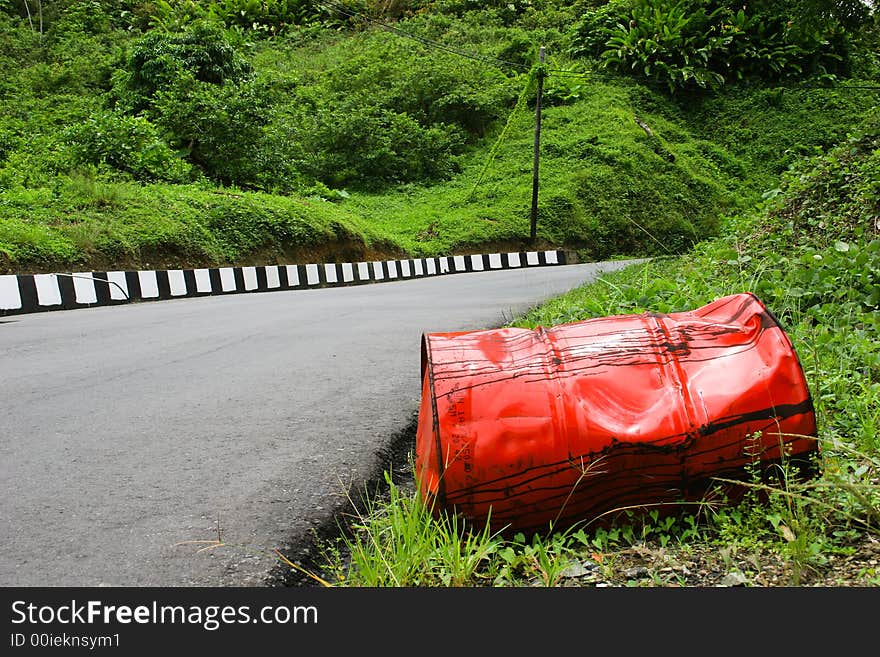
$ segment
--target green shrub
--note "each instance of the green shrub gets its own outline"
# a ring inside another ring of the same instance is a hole
[[[691,87],[715,89],[731,79],[780,80],[802,75],[842,76],[851,74],[854,45],[846,26],[866,24],[870,15],[860,3],[845,1],[819,11],[814,2],[798,2],[793,10],[779,7],[777,3],[759,1],[745,5],[714,0],[634,0],[629,17],[622,16],[625,5],[616,3],[586,14],[575,29],[572,52],[582,56],[594,56],[604,38],[605,48],[598,55],[606,68],[666,85],[672,90]],[[615,27],[608,26],[615,19],[619,20]]]
[[[635,5],[635,0],[611,0],[598,6],[586,8],[573,27],[571,36],[572,44],[569,51],[572,56],[598,59],[607,48],[607,43],[612,37],[617,35],[619,25],[628,23]]]
[[[185,75],[191,75],[196,81],[217,85],[245,82],[252,78],[252,67],[249,61],[238,53],[222,29],[209,22],[197,22],[181,33],[171,34],[156,30],[149,32],[134,43],[126,63],[126,71],[119,71],[114,80],[114,88],[119,104],[127,111],[134,113],[151,108],[157,92],[171,88],[177,79]]]
[[[464,66],[460,56],[425,46],[385,32],[374,32],[346,42],[344,55],[322,78],[320,86],[323,92],[337,103],[353,98],[384,108],[408,114],[424,126],[442,123],[456,125],[469,137],[482,136],[490,124],[505,113],[516,98],[520,84],[507,76],[496,66],[473,61]]]
[[[268,110],[264,101],[252,84],[231,84],[217,85],[201,81],[188,74],[179,76],[168,88],[156,92],[153,102],[153,113],[156,125],[166,131],[173,146],[185,152],[189,161],[203,170],[207,176],[224,184],[248,185],[256,179],[261,161],[256,151],[262,137],[262,129],[268,120]]]
[[[317,180],[331,187],[347,186],[372,190],[391,184],[448,178],[458,170],[457,157],[504,114],[517,93],[516,83],[493,66],[477,63],[462,67],[460,57],[421,46],[385,32],[372,32],[351,37],[323,52],[326,61],[319,71],[305,69],[296,81],[285,80],[292,87],[287,98],[278,98],[264,136],[263,149],[269,169],[289,180],[300,178],[308,185]],[[295,61],[299,52],[288,55]]]
[[[796,238],[808,238],[812,243],[825,248],[836,245],[839,241],[854,242],[880,238],[880,113],[875,109],[858,130],[853,132],[844,143],[826,154],[806,159],[785,174],[780,182],[781,188],[773,191],[786,193],[772,195],[784,201],[768,212],[768,221],[784,225]]]
[[[321,150],[318,157],[303,164],[303,172],[333,187],[353,186],[363,188],[421,180],[447,178],[456,171],[455,154],[459,149],[462,140],[460,132],[450,125],[438,124],[425,127],[408,114],[364,105],[353,108],[335,108],[321,114],[313,128],[311,135],[303,135],[305,146]]]
[[[184,182],[191,178],[191,166],[183,160],[161,139],[157,128],[144,117],[133,117],[106,111],[95,114],[85,122],[71,126],[64,132],[63,140],[68,146],[70,164],[74,167],[85,164],[110,167],[130,174],[137,180],[144,182],[156,181],[175,182]]]

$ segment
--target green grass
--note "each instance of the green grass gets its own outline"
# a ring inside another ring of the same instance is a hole
[[[626,83],[587,83],[575,103],[545,107],[542,120],[539,184],[538,237],[548,244],[582,249],[587,257],[601,259],[617,254],[677,252],[717,230],[720,216],[736,207],[742,201],[741,181],[731,177],[709,154],[713,145],[691,136],[686,128],[657,114],[642,112],[631,101]],[[529,234],[533,177],[534,111],[528,106],[513,110],[506,132],[500,128],[461,158],[461,173],[447,183],[420,186],[412,185],[377,194],[354,193],[346,202],[409,252],[427,256],[479,249],[486,244],[520,244]],[[636,122],[637,117],[652,128],[652,138]]]
[[[22,273],[83,267],[99,268],[124,266],[151,268],[260,264],[364,258],[367,253],[397,253],[397,248],[357,215],[319,198],[285,197],[250,191],[194,185],[139,185],[134,183],[102,181],[86,175],[57,178],[55,187],[19,188],[0,192],[0,270]]]

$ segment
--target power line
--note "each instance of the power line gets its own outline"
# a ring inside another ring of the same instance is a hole
[[[880,86],[868,85],[858,85],[839,84],[835,85],[809,85],[765,87],[765,89],[791,90],[795,91],[804,90],[839,90],[843,89],[862,90],[880,90]],[[588,71],[582,72],[560,69],[545,69],[546,74],[558,77],[566,77],[586,79],[590,79],[598,77],[614,77],[613,74],[600,71]],[[638,76],[624,76],[627,78],[643,84],[667,87],[667,83],[655,79]]]

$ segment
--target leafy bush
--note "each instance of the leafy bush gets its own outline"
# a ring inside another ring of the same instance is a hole
[[[168,133],[173,146],[184,151],[191,162],[199,167],[210,177],[225,184],[247,185],[255,179],[261,161],[256,150],[262,136],[262,129],[268,120],[266,104],[252,84],[227,84],[220,86],[198,80],[190,74],[180,75],[168,88],[156,92],[153,103],[154,122]]]
[[[575,55],[598,57],[606,68],[664,84],[671,90],[693,87],[715,89],[730,79],[760,78],[764,80],[779,80],[803,74],[837,76],[850,74],[853,49],[847,27],[867,23],[871,13],[861,3],[847,0],[819,10],[811,0],[795,3],[794,12],[775,3],[758,1],[747,5],[713,0],[633,0],[633,3],[615,2],[587,13],[576,26],[572,50]],[[608,24],[619,20],[613,28]],[[604,40],[605,50],[599,50]],[[628,16],[623,13],[631,6]]]
[[[378,185],[448,177],[457,170],[454,156],[461,143],[461,135],[454,127],[444,124],[424,126],[408,114],[378,107],[360,105],[354,108],[334,108],[319,115],[310,135],[302,135],[307,149],[320,149],[320,156],[314,160],[304,162],[303,172],[333,187],[350,185],[369,188]]]
[[[572,45],[570,49],[570,54],[575,57],[584,57],[598,59],[608,47],[608,41],[618,33],[618,25],[624,25],[628,23],[632,12],[635,6],[635,0],[611,0],[596,7],[586,8],[575,24],[572,31]]]
[[[671,89],[696,85],[711,89],[725,82],[723,76],[710,68],[710,61],[718,57],[726,44],[726,38],[715,29],[720,10],[708,13],[705,7],[696,7],[688,0],[680,0],[674,3],[664,0],[639,0],[632,11],[632,18],[628,26],[620,25],[608,41],[601,57],[606,67],[620,71],[634,71],[638,74],[668,84]]]
[[[253,35],[271,37],[284,35],[294,28],[301,26],[319,26],[331,28],[341,28],[347,26],[353,18],[352,12],[369,9],[365,5],[376,4],[361,1],[344,3],[348,10],[343,14],[332,6],[309,0],[217,0],[206,2],[195,0],[158,0],[150,25],[168,32],[177,32],[185,30],[192,24],[205,20],[218,22],[228,29],[233,29]]]
[[[324,54],[329,60],[319,72],[305,69],[299,79],[290,83],[290,95],[276,101],[272,119],[265,132],[264,150],[269,167],[289,180],[302,175],[308,185],[317,180],[331,187],[348,186],[370,190],[389,184],[447,178],[458,170],[456,157],[488,129],[516,96],[515,82],[495,67],[477,62],[463,67],[460,58],[449,53],[439,52],[384,32],[372,32],[350,37],[339,47],[330,47]]]
[[[814,244],[824,247],[835,246],[838,241],[851,242],[880,238],[880,115],[875,107],[872,114],[842,145],[821,156],[806,159],[786,174],[780,183],[785,192],[780,196],[781,189],[773,190],[772,197],[785,200],[768,213],[768,221],[784,225],[795,238],[807,238]],[[848,253],[848,249],[838,249],[843,253]]]
[[[338,102],[353,98],[363,101],[372,98],[371,104],[408,114],[421,124],[427,126],[443,122],[460,127],[467,136],[482,136],[491,122],[500,117],[516,98],[520,84],[507,76],[496,66],[475,61],[464,64],[460,56],[413,42],[399,36],[380,31],[364,35],[346,44],[340,58],[322,77],[321,84],[324,94]]]
[[[170,89],[181,76],[190,75],[197,81],[217,85],[245,82],[252,79],[252,67],[249,61],[238,53],[223,30],[209,22],[197,22],[180,34],[169,34],[157,30],[149,32],[135,42],[127,59],[125,71],[120,71],[116,76],[114,82],[118,102],[127,111],[134,113],[151,108],[153,100],[158,91]]]
[[[158,181],[173,182],[184,182],[191,178],[191,166],[184,161],[161,139],[157,128],[144,117],[130,117],[114,112],[100,112],[83,123],[72,126],[64,132],[63,139],[68,145],[70,163],[73,167],[84,164],[107,166],[129,173],[137,180],[144,182]]]

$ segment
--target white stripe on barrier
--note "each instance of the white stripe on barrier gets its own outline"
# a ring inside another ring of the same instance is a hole
[[[37,291],[38,305],[43,306],[61,305],[62,302],[60,288],[58,284],[58,277],[54,274],[36,274],[34,279]]]
[[[289,286],[296,286],[300,285],[299,275],[299,271],[297,266],[293,265],[287,265],[286,267],[288,279]]]
[[[325,271],[325,278],[328,283],[337,283],[338,281],[336,267],[335,263],[325,263],[324,267]]]
[[[17,275],[0,275],[0,309],[5,310],[16,310],[21,308],[22,304]]]
[[[138,277],[141,289],[141,298],[159,298],[159,293],[156,271],[138,271]]]
[[[387,266],[388,270],[388,275],[389,279],[394,279],[398,277],[397,265],[397,261],[386,261]]]
[[[277,265],[270,266],[266,266],[265,269],[267,283],[267,287],[271,289],[280,287],[280,279],[279,270]]]
[[[480,271],[484,270],[483,260],[481,255],[471,255],[471,266],[474,271]]]
[[[427,271],[428,275],[437,275],[437,268],[435,260],[433,258],[426,261]]]
[[[92,304],[97,303],[97,295],[94,281],[91,272],[74,272],[72,278],[75,294],[75,302],[82,304]]]
[[[413,264],[414,272],[416,276],[424,276],[423,259],[416,259]]]
[[[127,300],[129,294],[125,271],[112,271],[107,273],[107,277],[109,284],[111,300]]]
[[[494,253],[489,255],[489,265],[491,269],[503,268],[502,258],[500,253]]]
[[[167,274],[170,293],[173,296],[185,296],[187,293],[186,283],[184,274],[182,270],[167,270]]]
[[[518,252],[508,253],[508,267],[520,267],[521,265],[520,257]]]
[[[545,251],[545,259],[548,264],[559,264],[557,251]]]
[[[410,264],[409,260],[400,260],[401,277],[408,277],[412,276]]]
[[[365,281],[370,280],[370,270],[369,263],[365,262],[358,262],[357,267],[358,281]]]
[[[450,266],[448,257],[440,257],[439,260],[439,274],[445,274],[450,272]]]
[[[196,284],[196,289],[197,293],[208,293],[212,292],[212,286],[210,278],[210,273],[209,269],[204,268],[200,269],[195,269],[194,273]]]
[[[453,256],[454,267],[456,272],[462,272],[466,271],[466,262],[464,256]]]
[[[346,262],[342,264],[343,280],[345,282],[350,282],[354,281],[354,274],[353,267],[351,263]]]
[[[539,265],[538,252],[527,252],[527,264],[531,266],[532,265]]]
[[[320,283],[319,272],[317,264],[306,264],[306,280],[308,285],[316,285]]]
[[[221,288],[223,292],[234,291],[236,290],[236,286],[234,273],[234,269],[231,267],[219,268],[219,272],[221,283]]]
[[[258,288],[258,284],[256,271],[256,267],[243,267],[242,270],[244,286],[245,291],[250,291]]]
[[[384,275],[381,262],[373,262],[373,271],[375,280],[384,280]]]

